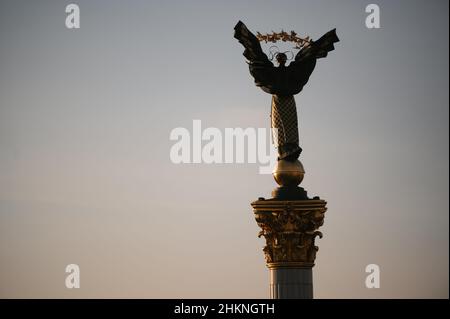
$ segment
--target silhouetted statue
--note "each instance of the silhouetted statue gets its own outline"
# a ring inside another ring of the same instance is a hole
[[[289,34],[285,32],[262,35],[258,33],[258,37],[251,33],[240,20],[234,28],[235,32],[234,36],[245,48],[243,55],[247,58],[251,75],[255,78],[255,85],[261,87],[263,91],[272,95],[271,127],[276,128],[278,133],[273,135],[273,141],[278,150],[280,160],[296,161],[302,150],[299,144],[297,116],[294,95],[299,93],[307,82],[316,64],[316,60],[327,56],[328,52],[334,50],[334,43],[339,41],[334,28],[315,42],[308,38],[304,39],[297,37],[293,31]],[[263,40],[267,42],[286,41],[296,42],[300,50],[290,64],[286,67],[287,57],[286,53],[277,53],[275,57],[279,65],[275,67],[263,51],[260,44]]]

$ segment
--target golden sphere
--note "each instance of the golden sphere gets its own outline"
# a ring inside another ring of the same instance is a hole
[[[285,160],[279,160],[276,165],[274,169],[273,174],[275,181],[281,186],[296,186],[300,184],[303,179],[305,171],[301,162],[297,160],[293,162]]]

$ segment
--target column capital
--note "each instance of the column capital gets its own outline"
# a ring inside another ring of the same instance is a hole
[[[324,214],[327,210],[326,205],[326,201],[318,199],[304,200],[267,200],[261,199],[252,203],[256,221],[261,230],[258,237],[264,236],[266,241],[266,245],[263,250],[265,255],[267,265],[269,269],[284,268],[313,268],[315,259],[318,248],[315,244],[315,239],[318,235],[322,239],[322,233],[317,229],[324,224]]]

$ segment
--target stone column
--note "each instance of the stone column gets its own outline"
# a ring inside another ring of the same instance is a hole
[[[317,229],[324,224],[324,214],[326,210],[326,202],[316,197],[309,199],[303,189],[292,184],[283,183],[288,180],[278,173],[276,180],[281,180],[280,187],[272,192],[274,198],[270,199],[261,198],[251,204],[253,208],[256,221],[261,230],[258,237],[264,236],[267,245],[263,249],[265,256],[266,262],[270,272],[270,298],[275,299],[313,299],[313,291],[312,268],[314,264],[318,248],[315,244],[315,237],[322,238],[322,233]],[[280,174],[279,167],[275,170]],[[303,179],[303,174],[297,181]]]

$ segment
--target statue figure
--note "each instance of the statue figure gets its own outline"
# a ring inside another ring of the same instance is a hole
[[[296,162],[302,150],[299,144],[297,115],[294,95],[299,93],[307,82],[316,65],[316,60],[327,56],[328,52],[334,50],[334,43],[339,41],[334,28],[316,41],[312,41],[308,37],[303,39],[297,36],[293,30],[290,34],[284,31],[265,35],[259,34],[255,35],[249,31],[243,22],[239,21],[235,27],[234,37],[243,45],[245,49],[243,54],[248,61],[250,72],[255,80],[255,84],[265,92],[272,95],[271,126],[273,130],[273,142],[278,150],[278,160],[284,160],[292,162]],[[261,48],[260,41],[272,42],[281,41],[291,41],[297,44],[296,48],[300,50],[290,64],[286,66],[287,58],[286,53],[280,52],[274,55],[279,67],[275,67]]]

